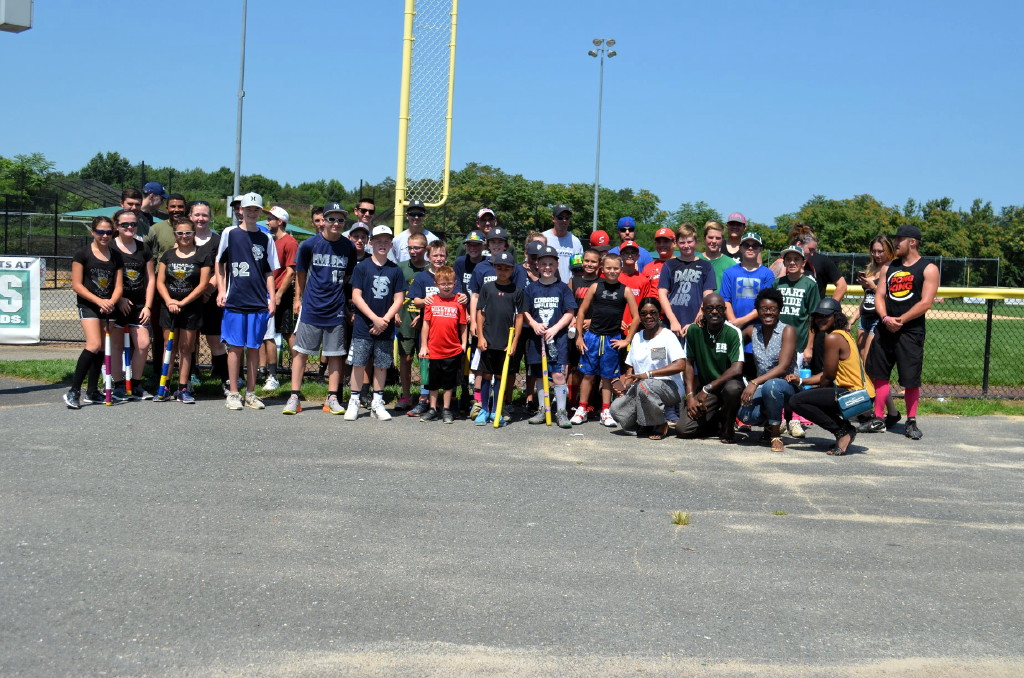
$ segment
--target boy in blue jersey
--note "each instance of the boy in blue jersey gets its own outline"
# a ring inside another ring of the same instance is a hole
[[[372,416],[382,421],[388,421],[392,418],[385,407],[383,396],[387,371],[392,366],[395,336],[395,319],[404,300],[406,282],[399,266],[387,258],[392,246],[393,236],[390,226],[378,225],[372,229],[370,241],[372,254],[357,264],[351,278],[352,300],[356,310],[353,326],[353,335],[349,352],[349,362],[352,367],[350,400],[344,418],[350,422],[357,418],[359,407],[359,393],[366,376],[366,366],[373,364],[373,396],[370,407]]]
[[[757,322],[758,315],[755,306],[756,297],[761,290],[774,287],[775,281],[774,275],[769,268],[759,263],[764,245],[760,236],[752,231],[742,235],[740,246],[740,263],[728,268],[723,272],[719,293],[725,301],[727,321],[742,329],[748,324]],[[745,377],[750,380],[757,376],[756,365],[753,360],[752,347],[748,344],[745,351]]]
[[[273,273],[279,266],[276,248],[270,236],[260,231],[256,224],[263,207],[262,196],[251,191],[241,197],[242,224],[227,228],[222,234],[216,257],[218,270],[218,304],[225,309],[221,330],[221,338],[228,348],[228,393],[226,403],[227,409],[238,410],[244,408],[237,381],[241,370],[243,348],[247,355],[246,393],[244,405],[253,409],[264,409],[265,405],[255,394],[256,378],[259,361],[259,349],[267,329],[269,318],[276,310],[274,280]]]
[[[343,234],[346,211],[336,202],[324,206],[324,224],[320,233],[302,242],[296,256],[296,271],[295,314],[298,318],[292,363],[291,383],[292,391],[282,413],[290,416],[301,411],[300,391],[308,356],[320,352],[327,360],[328,396],[322,408],[324,412],[335,415],[346,414],[341,402],[342,363],[346,352],[346,324],[347,302],[345,288],[355,264],[355,247]]]

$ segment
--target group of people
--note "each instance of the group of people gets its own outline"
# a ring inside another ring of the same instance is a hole
[[[725,443],[735,442],[737,429],[762,426],[764,443],[783,451],[783,436],[803,437],[805,427],[815,423],[836,437],[830,454],[845,454],[858,431],[883,431],[900,420],[888,387],[892,367],[898,367],[908,411],[905,435],[920,439],[916,418],[924,340],[924,317],[937,291],[937,269],[920,258],[921,232],[911,225],[871,241],[871,264],[856,276],[866,293],[855,315],[860,327],[856,341],[840,302],[849,286],[834,264],[818,253],[814,230],[800,224],[790,231],[790,244],[770,266],[764,264],[764,243],[739,212],[703,227],[703,253],[693,224],[656,230],[653,254],[637,244],[635,219],[619,218],[617,246],[603,230],[590,234],[588,249],[571,231],[572,208],[555,205],[550,230],[527,235],[521,264],[493,209],[483,208],[457,248],[423,227],[427,208],[418,200],[408,203],[406,228],[396,237],[390,226],[373,223],[374,201],[361,198],[347,231],[348,212],[336,201],[311,211],[316,234],[299,244],[286,231],[290,215],[280,206],[264,208],[262,196],[249,192],[232,201],[238,223],[218,235],[209,228],[210,205],[167,194],[167,218],[151,224],[141,210],[150,193],[107,218],[99,216],[92,224],[93,241],[74,256],[71,274],[86,342],[64,403],[71,409],[96,400],[105,331],[117,356],[128,336],[138,374],[152,346],[155,354],[173,331],[179,370],[178,387],[156,396],[193,404],[189,377],[198,333],[206,335],[229,409],[265,408],[256,387],[277,388],[275,335],[288,345],[292,358],[291,389],[283,414],[302,411],[301,389],[310,356],[318,360],[329,389],[322,410],[354,421],[363,408],[380,421],[392,419],[384,400],[385,379],[397,356],[401,392],[394,411],[451,424],[461,412],[478,425],[506,426],[515,376],[524,371],[529,422],[571,428],[591,420],[651,438],[713,435]],[[876,400],[859,428],[841,415],[838,396],[862,388]],[[116,359],[112,376],[117,400],[149,397],[135,372],[126,380]],[[412,366],[418,359],[421,379],[418,393],[412,386]],[[350,398],[342,398],[347,368]]]

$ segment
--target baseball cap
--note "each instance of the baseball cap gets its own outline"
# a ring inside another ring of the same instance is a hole
[[[485,239],[484,235],[481,231],[477,230],[473,230],[465,236],[463,242],[466,243],[474,242],[483,244]]]
[[[570,269],[582,269],[583,263],[583,255],[579,254],[573,254],[570,260]]]
[[[757,233],[753,232],[745,232],[741,238],[741,244],[748,240],[755,240],[758,244],[763,245],[763,241],[761,237]]]
[[[842,313],[842,308],[839,302],[829,296],[820,301],[816,309],[811,313],[814,315],[818,315],[827,316]]]
[[[373,228],[371,234],[371,238],[380,235],[384,235],[393,236],[393,231],[389,226],[383,225],[378,225]]]
[[[250,192],[240,196],[240,207],[244,208],[252,206],[263,208],[263,200],[260,194],[254,192]]]
[[[487,236],[487,240],[494,239],[502,239],[507,241],[509,238],[508,232],[503,228],[496,225]]]
[[[240,195],[235,195],[231,200],[229,204],[231,207],[237,206],[240,204],[242,196]]]
[[[500,265],[515,266],[516,262],[514,257],[509,252],[503,252],[491,256],[490,263],[495,266]]]
[[[914,238],[920,242],[922,239],[922,233],[918,227],[908,224],[904,224],[899,227],[894,237],[903,237]]]
[[[787,253],[793,253],[798,254],[801,258],[806,259],[806,255],[801,247],[797,245],[793,245],[783,249],[780,253],[780,257],[784,258]]]
[[[527,245],[526,250],[526,254],[529,255],[540,256],[545,251],[546,245],[539,241],[534,241]]]
[[[409,215],[414,212],[425,213],[426,212],[426,208],[423,202],[419,200],[413,200],[409,202],[406,211]]]
[[[635,241],[629,240],[630,241],[625,241],[621,243],[620,248],[620,253],[627,248],[631,248],[636,249],[639,253],[639,245]]]
[[[283,208],[279,206],[274,206],[264,211],[274,216],[286,224],[289,222],[289,213]]]
[[[538,254],[538,258],[543,257],[553,257],[557,259],[559,258],[558,252],[554,247],[547,245],[542,245],[541,250],[542,251]],[[537,242],[536,244],[542,244]]]
[[[485,214],[489,214],[496,217],[495,213],[490,208],[486,208],[486,207],[479,210],[477,214],[477,219],[482,218]]]
[[[558,216],[564,212],[568,212],[572,215],[573,211],[568,205],[562,204],[557,204],[552,210],[552,216]]]
[[[344,209],[340,203],[336,202],[331,202],[324,205],[323,213],[325,216],[330,213],[341,213],[348,217],[348,212]]]
[[[626,217],[622,217],[618,220],[617,227],[618,229],[629,228],[634,228],[635,230],[636,225],[635,218],[628,216],[624,216]]]
[[[369,233],[369,227],[365,223],[361,222],[357,222],[351,225],[351,228],[343,234],[348,238],[355,230],[362,230],[367,233]]]
[[[590,247],[599,251],[607,251],[611,247],[609,235],[603,230],[597,230],[592,233],[590,237]]]
[[[655,239],[660,238],[667,238],[675,240],[675,233],[669,228],[665,227],[661,227],[655,232],[654,237]]]
[[[729,215],[727,222],[738,222],[742,224],[746,225],[748,219],[741,213],[737,212]]]
[[[158,182],[153,181],[145,184],[143,190],[143,194],[156,194],[166,199],[168,197],[163,185]]]

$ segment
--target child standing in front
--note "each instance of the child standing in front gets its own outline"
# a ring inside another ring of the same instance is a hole
[[[452,399],[454,390],[462,373],[463,354],[467,344],[467,315],[464,304],[460,302],[456,290],[455,272],[450,266],[442,265],[433,274],[433,281],[437,292],[426,297],[429,302],[425,304],[422,316],[423,324],[420,340],[419,358],[429,358],[427,374],[423,382],[429,393],[429,410],[420,416],[422,422],[435,421],[438,417],[438,391],[444,389],[441,416],[444,423],[453,424]]]
[[[491,389],[496,403],[501,396],[500,379],[492,380],[493,376],[501,373],[507,355],[514,355],[522,331],[524,294],[523,290],[517,287],[512,278],[516,263],[514,257],[507,252],[493,253],[490,262],[494,269],[497,278],[483,285],[478,296],[476,324],[478,344],[481,354],[478,375],[481,380],[480,401],[481,409],[473,423],[482,426],[494,421],[494,414],[489,408]],[[503,414],[499,426],[508,425],[508,418]],[[514,330],[509,344],[509,329]]]

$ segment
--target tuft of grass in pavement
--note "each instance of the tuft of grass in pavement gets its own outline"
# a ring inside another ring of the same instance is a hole
[[[678,511],[674,511],[670,513],[673,524],[679,526],[685,526],[690,524],[690,515],[688,512]]]
[[[773,512],[772,510],[772,515],[779,516],[784,516],[789,514],[786,511],[782,510],[774,510]]]

